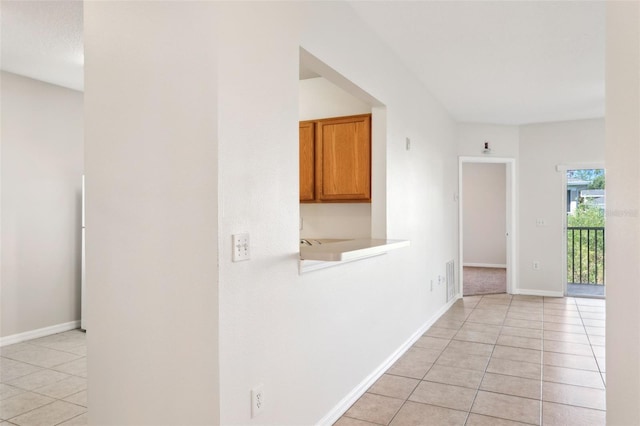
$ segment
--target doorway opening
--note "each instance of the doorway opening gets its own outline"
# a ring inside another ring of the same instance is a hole
[[[565,204],[564,227],[566,236],[565,261],[566,270],[565,279],[565,295],[575,297],[582,297],[605,298],[605,210],[606,206],[605,175],[604,169],[591,168],[587,169],[576,169],[567,170],[565,176]]]
[[[475,157],[461,157],[459,161],[459,222],[460,252],[459,273],[463,296],[502,293],[512,293],[516,290],[515,279],[515,160],[507,158]]]

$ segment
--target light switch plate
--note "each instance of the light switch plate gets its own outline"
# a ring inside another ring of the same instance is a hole
[[[264,409],[264,386],[261,384],[251,389],[251,417],[254,418],[261,414]]]
[[[232,237],[232,258],[233,262],[237,262],[251,259],[250,258],[249,233],[233,234]]]

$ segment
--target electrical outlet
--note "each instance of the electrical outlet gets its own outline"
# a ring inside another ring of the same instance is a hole
[[[544,219],[540,218],[536,219],[536,226],[539,227],[544,227],[546,224]]]
[[[405,142],[406,149],[408,152],[411,148],[411,141],[409,137],[406,137]]]
[[[233,253],[232,258],[233,262],[237,262],[250,259],[249,233],[243,233],[241,234],[236,234],[232,235],[232,247]]]
[[[259,415],[263,412],[264,408],[264,392],[263,387],[265,387],[261,384],[251,389],[251,417],[253,418]]]
[[[433,280],[430,280],[430,291],[433,291]]]
[[[533,262],[532,266],[534,270],[540,270],[540,262],[538,261],[533,261]]]

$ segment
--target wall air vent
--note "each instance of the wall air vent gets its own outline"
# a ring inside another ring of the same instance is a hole
[[[456,286],[455,273],[454,260],[452,260],[446,263],[446,275],[447,297],[447,303],[454,298],[458,292]]]

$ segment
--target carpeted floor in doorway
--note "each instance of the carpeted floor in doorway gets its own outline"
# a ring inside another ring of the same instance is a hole
[[[463,296],[479,295],[501,293],[506,293],[506,268],[469,267],[463,267]]]

